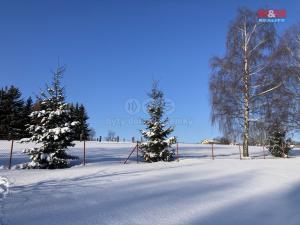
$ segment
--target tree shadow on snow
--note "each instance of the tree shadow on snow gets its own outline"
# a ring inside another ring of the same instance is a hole
[[[196,217],[190,220],[187,224],[194,225],[204,224],[207,225],[241,225],[239,224],[248,225],[258,224],[261,225],[299,225],[300,217],[299,211],[300,209],[300,184],[298,184],[288,190],[279,190],[272,192],[268,192],[254,196],[245,196],[239,201],[230,205],[223,205],[220,209],[212,210],[210,214],[203,217]]]

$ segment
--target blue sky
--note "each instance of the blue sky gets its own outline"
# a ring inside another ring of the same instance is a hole
[[[0,86],[15,85],[20,88],[25,97],[37,94],[51,78],[50,70],[55,68],[59,57],[61,63],[66,64],[67,70],[63,82],[65,86],[68,101],[82,103],[86,106],[90,118],[89,122],[99,135],[105,136],[109,129],[128,139],[134,136],[139,136],[138,130],[144,127],[137,121],[146,116],[141,109],[128,113],[128,100],[133,99],[137,106],[145,101],[153,79],[160,81],[160,86],[172,104],[172,110],[168,115],[172,122],[177,124],[175,132],[180,141],[193,142],[219,135],[218,127],[211,127],[208,85],[210,71],[209,60],[213,55],[223,55],[229,22],[235,18],[237,7],[244,6],[254,10],[267,7],[287,10],[287,22],[278,24],[279,31],[300,21],[299,1],[228,0],[224,1],[210,0],[205,1],[195,0],[119,0],[79,1],[73,0],[29,1],[0,0]]]

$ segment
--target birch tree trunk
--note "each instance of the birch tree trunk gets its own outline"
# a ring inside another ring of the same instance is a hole
[[[243,130],[243,157],[249,157],[248,145],[249,143],[249,111],[250,85],[250,79],[249,69],[248,48],[248,44],[250,40],[251,36],[252,35],[247,33],[248,29],[247,28],[246,21],[245,19],[243,30],[242,28],[243,42],[243,48],[242,46],[244,59],[243,84],[244,88],[243,93],[243,108],[244,112],[243,125],[244,125]],[[254,32],[255,28],[254,26],[253,30]]]
[[[243,156],[245,157],[249,157],[248,145],[249,141],[249,77],[249,69],[247,56],[245,55],[244,64],[244,74],[243,78],[244,88],[244,116],[243,139]],[[246,55],[247,51],[245,51],[245,53]]]

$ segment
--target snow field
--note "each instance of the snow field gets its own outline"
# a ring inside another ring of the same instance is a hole
[[[121,163],[129,154],[134,145],[130,143],[105,143],[87,142],[87,166],[77,165],[69,169],[47,170],[0,170],[0,176],[8,178],[10,182],[9,192],[1,202],[1,224],[16,225],[22,224],[39,225],[69,224],[76,225],[158,225],[162,224],[171,225],[251,225],[255,224],[264,225],[298,225],[300,220],[299,212],[300,208],[300,160],[297,156],[298,150],[293,150],[293,158],[272,160],[269,155],[265,161],[261,156],[261,148],[253,147],[249,150],[254,160],[239,160],[238,146],[215,146],[216,160],[210,160],[210,145],[180,144],[180,161],[167,163],[162,162],[149,164],[145,163],[136,164],[134,156],[127,165]],[[82,143],[77,143],[73,150],[76,155],[82,155]],[[21,152],[23,145],[16,143],[16,153]],[[20,153],[17,158],[21,161],[27,159]]]

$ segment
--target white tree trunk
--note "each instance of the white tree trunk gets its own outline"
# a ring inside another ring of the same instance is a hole
[[[249,83],[250,85],[250,79],[248,57],[248,44],[249,42],[248,37],[246,26],[245,24],[244,31],[244,41],[245,39],[244,46],[244,72],[243,76],[244,94],[244,120],[243,141],[243,157],[249,157],[248,144],[249,146],[249,108],[250,92],[250,88]]]
[[[246,92],[244,94],[244,123],[243,140],[243,156],[245,157],[249,157],[248,144],[249,146],[249,94],[250,93]],[[245,87],[247,86],[246,84]]]

